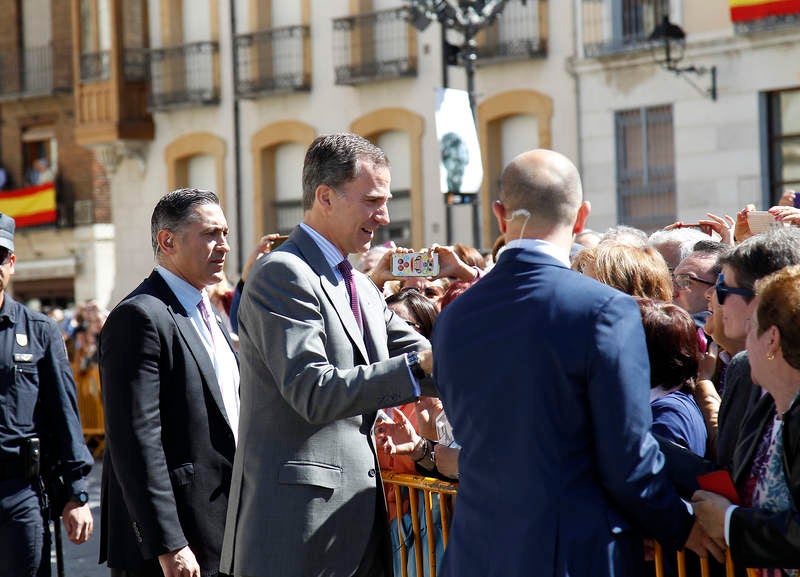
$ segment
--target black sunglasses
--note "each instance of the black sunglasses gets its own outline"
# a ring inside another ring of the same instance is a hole
[[[741,296],[747,300],[752,299],[756,294],[750,289],[731,287],[725,284],[724,279],[724,275],[720,272],[715,288],[717,298],[720,305],[723,305],[726,299],[729,294],[736,294]]]

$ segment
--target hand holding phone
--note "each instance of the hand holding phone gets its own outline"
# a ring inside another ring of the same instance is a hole
[[[768,211],[749,211],[747,214],[748,225],[752,234],[759,234],[764,232],[777,222],[776,217]]]
[[[438,253],[431,251],[427,252],[395,253],[392,256],[392,274],[397,277],[435,277],[439,275],[439,266]]]

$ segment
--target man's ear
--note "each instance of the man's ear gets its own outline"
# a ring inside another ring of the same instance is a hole
[[[497,221],[499,230],[501,234],[505,235],[507,228],[508,223],[505,216],[505,208],[501,201],[497,200],[492,203],[492,208]]]
[[[160,230],[157,234],[157,242],[159,246],[160,252],[167,254],[175,254],[175,236],[172,232],[165,230]]]
[[[591,205],[589,201],[583,201],[579,208],[573,229],[573,236],[583,231],[586,221],[590,213],[591,209]]]
[[[328,209],[331,207],[331,196],[336,193],[332,188],[325,184],[321,184],[316,188],[315,195],[316,200],[323,208]]]

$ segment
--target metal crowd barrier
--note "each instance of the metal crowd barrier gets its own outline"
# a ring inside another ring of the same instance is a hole
[[[427,530],[427,554],[428,573],[423,570],[423,555],[415,554],[416,575],[436,577],[437,567],[435,554],[436,546],[435,539],[437,531],[433,530],[433,498],[438,499],[441,515],[441,533],[444,547],[446,547],[449,537],[449,529],[458,486],[458,482],[450,482],[411,474],[397,473],[382,469],[381,473],[384,484],[392,487],[395,497],[395,504],[398,521],[397,526],[402,558],[402,577],[408,577],[407,565],[409,552],[405,544],[401,520],[403,516],[403,501],[402,488],[407,488],[413,531],[414,552],[422,552],[421,526],[419,511],[419,494],[423,496],[425,524],[432,530]]]
[[[387,470],[381,470],[383,484],[391,486],[395,496],[395,506],[398,519],[403,518],[403,499],[401,488],[407,488],[413,528],[414,551],[421,551],[422,542],[418,495],[422,491],[424,507],[424,519],[429,528],[433,523],[432,505],[435,497],[440,503],[443,544],[446,548],[449,537],[449,529],[458,488],[458,483],[410,474],[395,473]],[[436,577],[437,570],[435,553],[435,530],[426,531],[428,543],[427,561],[429,573],[423,571],[423,555],[415,555],[416,576],[428,575]],[[664,560],[664,552],[659,544],[655,542],[655,577],[665,577]],[[398,522],[397,527],[401,549],[402,561],[402,577],[407,577],[408,552],[402,532],[402,524]],[[676,561],[678,577],[687,577],[688,571],[685,551],[678,551]],[[725,570],[725,577],[734,577],[734,567],[729,550],[726,551]],[[711,572],[709,559],[699,559],[701,577],[711,577]],[[747,569],[747,577],[758,577],[758,569]]]

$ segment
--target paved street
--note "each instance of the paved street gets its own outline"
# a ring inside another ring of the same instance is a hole
[[[98,459],[93,467],[89,482],[90,504],[94,518],[94,533],[87,543],[78,546],[71,543],[62,532],[62,538],[65,561],[64,577],[107,577],[109,573],[107,567],[98,563],[100,524],[100,484],[102,465],[102,459]],[[55,561],[55,549],[53,545],[51,559],[53,577],[57,577]]]

